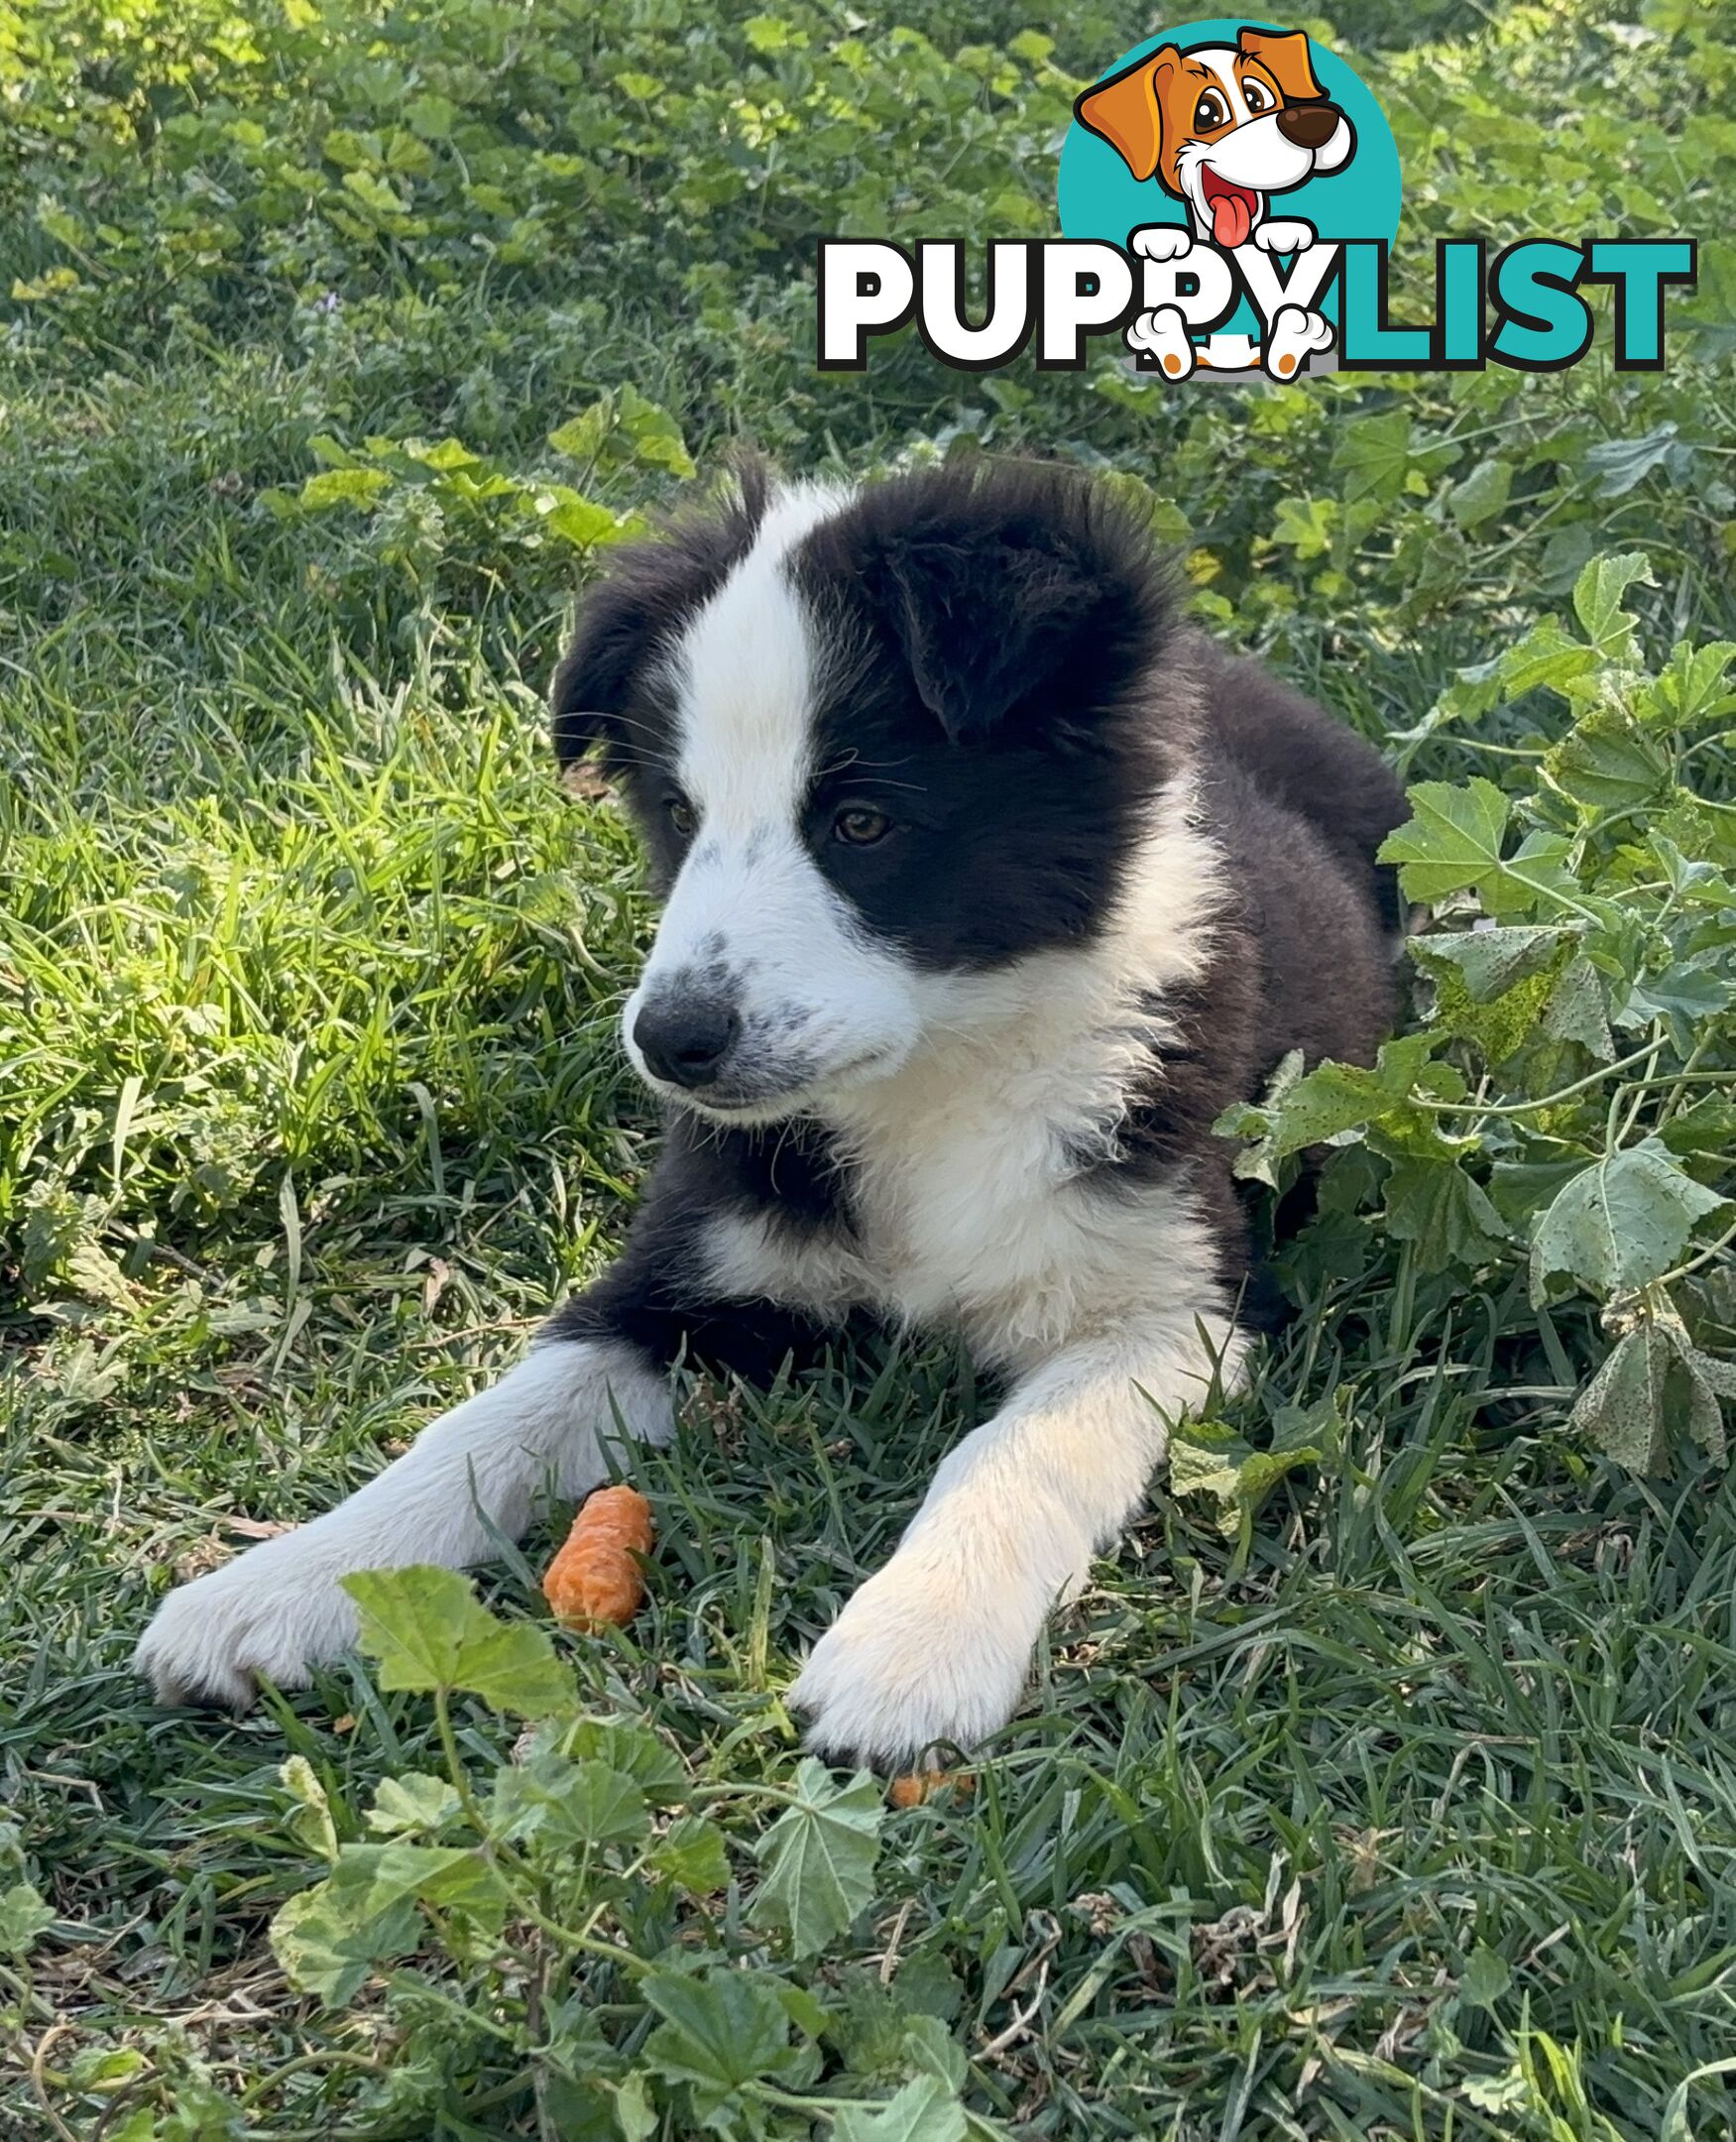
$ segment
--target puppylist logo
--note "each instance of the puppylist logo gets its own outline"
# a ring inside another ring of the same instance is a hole
[[[982,318],[969,317],[964,242],[823,239],[818,250],[818,368],[866,370],[870,340],[914,322],[933,356],[963,371],[1002,367],[1034,341],[1038,369],[1081,369],[1094,339],[1119,335],[1136,366],[1179,383],[1192,377],[1290,381],[1320,371],[1565,370],[1588,354],[1597,328],[1584,286],[1613,287],[1612,361],[1617,370],[1662,369],[1667,287],[1694,287],[1693,240],[1527,237],[1496,252],[1476,233],[1437,241],[1434,317],[1427,323],[1394,323],[1388,312],[1388,255],[1399,225],[1402,175],[1392,132],[1372,93],[1344,60],[1304,33],[1226,17],[1178,25],[1133,48],[1079,96],[1060,159],[1060,239],[988,242]]]

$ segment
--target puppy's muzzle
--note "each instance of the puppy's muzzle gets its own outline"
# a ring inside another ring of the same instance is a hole
[[[1336,130],[1341,114],[1336,106],[1325,101],[1282,108],[1277,116],[1277,128],[1285,140],[1298,147],[1313,151],[1323,148]]]

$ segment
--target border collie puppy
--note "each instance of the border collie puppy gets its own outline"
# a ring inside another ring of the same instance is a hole
[[[750,470],[727,504],[621,553],[587,600],[553,697],[560,760],[599,750],[624,786],[664,898],[659,930],[623,1018],[628,1054],[668,1112],[667,1143],[619,1261],[554,1315],[517,1368],[430,1426],[411,1450],[337,1509],[170,1596],[138,1650],[162,1697],[247,1701],[259,1676],[291,1687],[355,1640],[355,1613],[337,1579],[363,1567],[486,1560],[493,1528],[520,1533],[543,1491],[577,1497],[603,1479],[611,1442],[670,1436],[672,1367],[765,1377],[863,1312],[891,1326],[954,1329],[1006,1388],[999,1410],[953,1449],[895,1552],[813,1649],[791,1694],[821,1751],[893,1765],[991,1733],[1016,1708],[1042,1623],[1137,1506],[1175,1418],[1240,1377],[1250,1337],[1238,1317],[1249,1257],[1218,1112],[1256,1093],[1287,1050],[1368,1063],[1391,1020],[1396,891],[1374,851],[1403,813],[1401,788],[1370,748],[1302,697],[1184,627],[1144,534],[1100,489],[1053,467],[977,464],[851,488],[773,487]]]

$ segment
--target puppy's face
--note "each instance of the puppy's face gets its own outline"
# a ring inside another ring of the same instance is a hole
[[[768,500],[752,485],[738,506],[624,557],[588,605],[556,690],[556,739],[564,757],[599,741],[624,781],[665,901],[654,944],[623,1019],[636,1068],[667,1100],[738,1125],[776,1121],[897,1072],[938,1028],[955,1028],[974,977],[1092,935],[1108,912],[1141,814],[1175,748],[1131,702],[1164,642],[1168,605],[1138,538],[1081,488],[1048,472],[1012,470],[978,479],[950,474],[896,480],[857,495],[805,487]]]

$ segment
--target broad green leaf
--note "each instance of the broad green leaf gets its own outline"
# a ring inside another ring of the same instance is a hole
[[[1581,952],[1568,961],[1556,979],[1540,1018],[1540,1031],[1546,1039],[1578,1044],[1599,1060],[1611,1061],[1616,1053],[1610,1030],[1603,983],[1591,961]]]
[[[1344,495],[1347,502],[1370,496],[1389,501],[1398,495],[1410,466],[1412,419],[1408,409],[1397,408],[1343,426],[1330,466],[1345,475]]]
[[[328,1797],[309,1761],[299,1754],[290,1756],[280,1769],[280,1779],[294,1806],[285,1823],[285,1829],[309,1850],[331,1863],[338,1857],[338,1842]]]
[[[563,1732],[561,1746],[570,1756],[596,1759],[633,1781],[651,1805],[669,1805],[685,1797],[688,1787],[687,1773],[679,1756],[646,1726],[628,1720],[611,1721],[586,1718],[576,1722]]]
[[[273,1951],[293,1984],[336,2005],[346,2002],[379,1961],[408,1953],[420,1943],[423,1926],[417,1899],[451,1912],[461,1912],[495,1931],[503,1922],[511,1900],[494,1868],[479,1851],[458,1847],[427,1847],[398,1843],[381,1845],[345,1845],[329,1877],[290,1899],[279,1910],[270,1929]]]
[[[330,1877],[288,1899],[274,1916],[269,1933],[272,1950],[290,1984],[299,1991],[314,1994],[333,2007],[347,2003],[379,1963],[413,1951],[419,1944],[424,1923],[412,1895],[401,1894],[375,1910],[371,1905],[372,1885],[365,1869],[341,1861]]]
[[[1485,1191],[1456,1160],[1395,1160],[1385,1183],[1385,1216],[1388,1235],[1416,1245],[1415,1261],[1421,1271],[1434,1274],[1455,1264],[1470,1269],[1486,1263],[1509,1247],[1509,1233]]]
[[[396,1569],[358,1573],[340,1580],[360,1610],[360,1647],[379,1662],[379,1684],[384,1690],[463,1690],[476,1695],[493,1708],[525,1717],[539,1717],[572,1705],[574,1688],[545,1631],[529,1622],[504,1623],[480,1605],[472,1585],[455,1571],[414,1565]]]
[[[1646,553],[1636,551],[1598,555],[1585,566],[1574,586],[1572,601],[1579,623],[1603,658],[1634,663],[1637,654],[1633,631],[1637,615],[1621,606],[1627,590],[1635,584],[1656,585]]]
[[[1532,1246],[1531,1276],[1533,1300],[1543,1302],[1552,1278],[1562,1274],[1601,1297],[1632,1291],[1663,1275],[1681,1260],[1697,1223],[1730,1202],[1687,1176],[1662,1142],[1650,1138],[1636,1146],[1611,1152],[1579,1172],[1561,1190],[1537,1224]]]
[[[345,173],[341,182],[344,190],[377,215],[390,219],[407,215],[409,203],[375,173],[362,170],[352,170]]]
[[[1447,492],[1447,503],[1451,516],[1461,530],[1471,530],[1501,513],[1508,504],[1514,469],[1510,462],[1496,458],[1486,458]]]
[[[1407,793],[1413,816],[1386,838],[1379,851],[1380,861],[1399,864],[1406,898],[1430,903],[1466,888],[1480,890],[1501,868],[1502,848],[1510,807],[1507,797],[1491,782],[1479,775],[1462,786],[1437,781],[1420,782]]]
[[[620,533],[620,525],[615,514],[603,506],[573,495],[553,503],[542,517],[544,526],[579,549],[590,549],[601,543],[613,541]]]
[[[632,1780],[597,1759],[572,1760],[547,1750],[498,1772],[490,1805],[489,1827],[492,1835],[517,1842],[532,1836],[551,1848],[576,1851],[588,1846],[637,1844],[648,1834],[649,1818],[643,1795]]]
[[[711,1895],[728,1886],[731,1870],[724,1833],[704,1817],[689,1815],[678,1818],[647,1853],[649,1865],[663,1877],[693,1895]]]
[[[885,2105],[875,2108],[851,2103],[841,2107],[830,2130],[836,2142],[961,2142],[967,2131],[966,2115],[954,2089],[937,2076],[925,2075],[906,2082]]]
[[[644,2058],[664,2080],[688,2085],[699,2125],[727,2133],[735,2131],[743,2084],[767,2077],[790,2084],[812,2070],[811,2049],[791,2044],[789,2019],[774,1982],[766,1974],[719,1965],[699,1975],[655,1970],[640,1981],[644,1998],[662,2019],[645,2045]]]
[[[659,2115],[651,2102],[645,2078],[637,2072],[627,2076],[616,2088],[614,2104],[615,2119],[625,2142],[647,2142],[659,2125]]]
[[[763,1872],[750,1915],[752,1924],[785,1928],[797,1958],[814,1954],[845,1930],[871,1899],[883,1801],[879,1783],[866,1770],[841,1783],[821,1762],[809,1756],[799,1764],[794,1783],[795,1802],[773,1824],[755,1847]]]
[[[1489,1004],[1522,981],[1551,969],[1577,932],[1560,925],[1521,925],[1430,934],[1409,939],[1406,947],[1413,958],[1433,972],[1447,962],[1459,973],[1468,999],[1478,1005]]]
[[[1542,914],[1558,918],[1568,901],[1583,906],[1569,863],[1573,845],[1566,835],[1533,829],[1495,875],[1479,888],[1481,901],[1492,917],[1502,920],[1523,915]]]
[[[1434,979],[1436,990],[1434,1021],[1445,1033],[1474,1041],[1488,1064],[1501,1064],[1535,1034],[1539,1017],[1555,987],[1557,970],[1565,963],[1574,940],[1572,932],[1560,928],[1518,926],[1410,939],[1411,956]]]
[[[617,420],[620,427],[631,439],[637,461],[665,469],[679,477],[690,478],[696,474],[696,467],[687,450],[678,424],[670,413],[630,384],[624,384],[618,392]]]
[[[1339,511],[1335,501],[1325,499],[1302,499],[1288,498],[1279,502],[1272,528],[1272,541],[1294,548],[1299,562],[1322,556],[1330,549]]]
[[[1636,985],[1630,995],[1627,1011],[1643,1019],[1673,1015],[1694,1022],[1712,1019],[1736,1002],[1736,984],[1727,955],[1720,953],[1678,962]]]
[[[1699,1100],[1676,1113],[1658,1133],[1661,1141],[1677,1155],[1699,1154],[1723,1160],[1736,1146],[1736,1099],[1709,1091]]]
[[[1569,1429],[1602,1450],[1631,1471],[1643,1475],[1663,1471],[1671,1443],[1667,1385],[1676,1351],[1658,1325],[1649,1323],[1624,1335],[1576,1399],[1569,1417]]]
[[[46,1929],[55,1923],[58,1915],[30,1882],[18,1880],[0,1891],[0,1956],[22,1957],[29,1952]]]
[[[424,141],[442,141],[449,138],[460,117],[459,107],[443,96],[428,91],[410,98],[404,108],[404,116],[406,124]]]
[[[449,1779],[428,1773],[411,1771],[385,1778],[377,1789],[374,1803],[366,1818],[369,1829],[379,1835],[433,1838],[461,1813],[460,1797]]]
[[[1474,2007],[1492,2008],[1507,1992],[1511,1983],[1511,1968],[1500,1953],[1480,1943],[1473,1951],[1459,1981],[1459,1997],[1465,2002]]]
[[[338,505],[349,505],[365,509],[374,506],[393,481],[389,472],[377,468],[345,467],[325,470],[304,479],[299,496],[301,505],[308,510],[321,510]]]
[[[1210,1494],[1218,1504],[1215,1522],[1225,1537],[1235,1537],[1283,1479],[1300,1468],[1321,1463],[1336,1449],[1343,1427],[1334,1402],[1329,1399],[1310,1407],[1283,1407],[1275,1414],[1270,1446],[1258,1449],[1224,1423],[1183,1420],[1171,1434],[1168,1456],[1169,1488],[1176,1495]]]
[[[613,421],[613,404],[605,397],[548,434],[548,444],[559,454],[587,461],[595,458],[601,450]]]
[[[1728,687],[1728,672],[1736,654],[1736,642],[1718,640],[1695,647],[1680,641],[1673,648],[1668,663],[1642,698],[1642,711],[1649,717],[1672,728],[1686,728],[1703,721],[1718,719],[1736,709],[1736,691]]]
[[[1548,753],[1545,763],[1548,774],[1566,794],[1590,809],[1626,810],[1651,800],[1670,784],[1671,765],[1663,751],[1639,726],[1615,708],[1603,706],[1581,716],[1562,742]]]
[[[1497,669],[1501,698],[1515,700],[1530,691],[1547,688],[1565,695],[1570,685],[1596,667],[1596,652],[1566,632],[1553,617],[1539,621],[1498,658]]]
[[[1234,1171],[1273,1181],[1275,1161],[1360,1127],[1377,1122],[1428,1150],[1452,1148],[1441,1144],[1432,1117],[1411,1103],[1409,1096],[1428,1070],[1435,1036],[1417,1032],[1384,1043],[1374,1068],[1327,1062],[1288,1086],[1275,1083],[1265,1102],[1258,1107],[1234,1106],[1214,1126],[1219,1135],[1256,1136],[1261,1140],[1249,1155],[1238,1156]]]
[[[1604,440],[1586,449],[1585,466],[1598,475],[1597,493],[1604,498],[1624,496],[1671,455],[1679,428],[1674,420],[1667,420],[1642,436]]]

